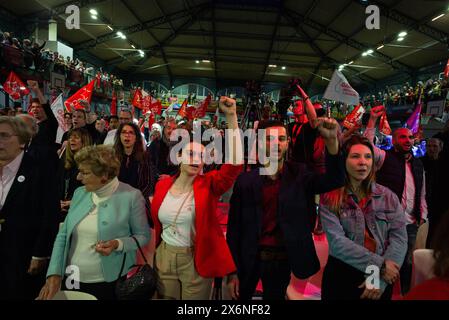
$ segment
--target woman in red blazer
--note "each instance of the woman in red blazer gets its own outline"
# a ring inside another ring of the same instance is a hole
[[[242,165],[223,164],[220,169],[211,171],[204,175],[200,174],[204,165],[201,155],[205,148],[199,142],[189,142],[182,150],[182,158],[178,175],[160,180],[156,185],[151,211],[155,229],[156,247],[155,267],[158,272],[162,284],[160,292],[160,296],[165,299],[208,299],[211,291],[213,277],[222,277],[236,270],[231,254],[216,216],[217,204],[221,195],[231,188],[235,180],[242,170]],[[223,96],[220,100],[220,108],[225,114],[229,129],[238,129],[235,100]],[[236,154],[237,146],[241,147],[241,140],[237,139],[233,152],[233,163],[237,163]]]

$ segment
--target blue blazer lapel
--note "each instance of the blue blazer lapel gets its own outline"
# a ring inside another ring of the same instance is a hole
[[[90,192],[86,192],[86,193],[83,198],[75,207],[72,207],[68,210],[72,210],[75,212],[70,212],[71,214],[70,224],[67,225],[67,234],[71,234],[74,228],[78,225],[81,220],[85,218],[91,209],[94,204],[93,203],[91,197]]]

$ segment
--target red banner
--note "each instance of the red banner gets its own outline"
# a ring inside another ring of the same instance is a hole
[[[117,115],[117,96],[114,90],[113,91],[112,96],[112,100],[110,110],[111,115]]]
[[[90,104],[95,83],[96,80],[93,80],[85,86],[80,89],[73,95],[67,99],[64,103],[65,106],[68,112],[72,112],[74,108],[75,109],[83,109],[84,107],[78,103],[82,100],[86,101]]]
[[[355,126],[361,125],[361,121],[365,110],[363,106],[359,104],[355,107],[351,113],[347,115],[343,122],[343,126],[347,128],[347,129],[351,129]]]
[[[21,97],[30,93],[29,89],[26,86],[16,74],[12,71],[11,71],[3,86],[5,91],[6,92],[10,95],[12,99],[17,100],[21,98]]]
[[[388,122],[386,112],[384,112],[381,117],[380,120],[379,127],[379,131],[384,134],[387,135],[391,135],[392,130]]]

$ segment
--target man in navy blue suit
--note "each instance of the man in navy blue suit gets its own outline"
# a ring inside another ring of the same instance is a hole
[[[344,185],[344,168],[343,159],[339,152],[339,143],[337,137],[337,123],[334,119],[318,118],[317,123],[320,134],[324,138],[327,150],[326,159],[326,173],[321,175],[307,169],[305,164],[286,161],[289,139],[286,128],[281,122],[270,120],[260,122],[258,129],[265,129],[266,139],[265,153],[269,161],[265,167],[241,174],[235,184],[231,201],[227,232],[227,240],[237,268],[237,273],[229,276],[228,285],[232,298],[244,300],[251,299],[259,280],[263,282],[263,299],[274,300],[284,299],[292,271],[297,278],[309,278],[321,268],[313,243],[312,232],[313,228],[310,217],[315,208],[312,195],[330,191]],[[277,170],[266,175],[264,169],[274,166]]]

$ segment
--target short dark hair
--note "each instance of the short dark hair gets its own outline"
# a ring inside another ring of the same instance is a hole
[[[119,120],[118,116],[116,115],[112,115],[109,117],[109,121],[111,121],[113,119]]]
[[[288,131],[285,125],[281,121],[277,120],[273,120],[269,119],[271,120],[264,120],[260,121],[258,126],[257,129],[266,129],[272,127],[283,127],[286,131],[288,137]]]
[[[31,103],[31,104],[34,103],[39,103],[37,104],[41,105],[41,103],[39,99],[37,98],[32,98]]]

